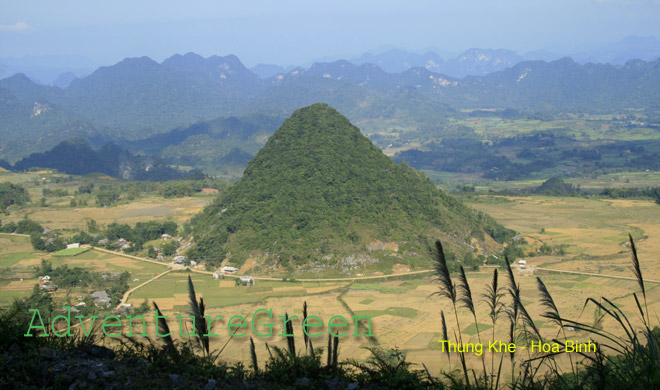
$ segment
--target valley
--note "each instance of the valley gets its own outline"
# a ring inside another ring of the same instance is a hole
[[[281,277],[264,273],[238,272],[254,276],[255,284],[251,286],[237,286],[232,275],[223,280],[213,279],[212,272],[192,266],[191,273],[171,264],[171,257],[148,263],[137,258],[148,258],[146,250],[131,255],[113,251],[92,250],[73,256],[57,256],[33,250],[29,237],[2,233],[0,237],[0,300],[6,305],[16,298],[29,297],[38,281],[34,270],[43,258],[55,268],[65,265],[103,274],[127,271],[130,275],[126,286],[132,290],[125,301],[138,313],[146,309],[146,315],[151,316],[147,303],[156,301],[165,316],[187,313],[187,277],[191,276],[199,297],[203,297],[210,315],[243,315],[249,318],[257,308],[273,308],[275,315],[300,314],[303,302],[307,302],[310,312],[326,320],[332,315],[367,315],[371,318],[378,345],[385,348],[398,348],[405,352],[412,363],[425,363],[433,373],[447,368],[448,361],[436,341],[441,335],[439,312],[451,310],[446,299],[428,297],[440,287],[428,274],[381,268],[364,269],[345,280],[333,280],[332,272],[305,279],[294,272]],[[515,230],[524,241],[519,259],[527,260],[527,269],[539,268],[631,277],[629,248],[625,245],[628,232],[634,236],[647,285],[650,312],[660,310],[657,255],[660,244],[660,232],[656,222],[660,217],[660,207],[651,200],[621,200],[598,197],[477,195],[463,199],[472,207],[492,215],[506,227]],[[181,225],[218,195],[201,193],[173,200],[150,192],[111,206],[82,208],[69,206],[70,195],[42,207],[35,201],[12,209],[1,223],[18,222],[26,216],[48,228],[55,229],[65,238],[88,229],[90,217],[95,220],[99,229],[116,221],[132,225],[138,222],[172,220]],[[540,317],[542,310],[533,277],[540,276],[551,291],[562,314],[568,318],[591,318],[594,314],[582,308],[586,297],[599,297],[604,292],[634,318],[631,292],[636,290],[636,281],[595,276],[562,274],[547,271],[527,272],[514,270],[518,276],[524,303],[541,331],[550,337],[556,329]],[[44,187],[54,190],[72,188],[67,182],[57,183],[54,178],[67,176],[55,173],[42,172],[22,174],[1,173],[0,182],[23,183],[33,198],[40,196]],[[212,348],[224,348],[222,356],[230,362],[245,361],[249,355],[249,339],[229,337],[220,329],[220,337],[212,339]],[[60,288],[52,294],[55,308],[79,302],[75,297],[86,296],[100,287],[92,286]],[[366,358],[370,353],[363,348],[377,342],[368,339],[347,337],[341,340],[341,358]],[[491,276],[491,269],[483,268],[468,273],[475,297],[481,296],[485,283]],[[473,342],[477,340],[468,311],[460,310],[459,320],[465,327],[463,335]],[[483,336],[490,337],[485,303],[478,298],[477,311]],[[286,346],[285,338],[273,337],[266,339],[270,345]],[[506,326],[497,325],[495,338],[506,340]],[[268,356],[263,343],[257,343],[257,352],[261,361]],[[478,368],[480,359],[468,356],[468,365]],[[427,262],[408,270],[431,267],[430,257]],[[165,240],[159,239],[149,243],[161,247]],[[584,333],[576,332],[569,337],[584,338]],[[380,273],[388,279],[360,279],[365,277],[378,278]],[[300,323],[293,325],[297,335],[300,331]],[[120,305],[117,300],[108,310]],[[96,182],[108,179],[94,178]],[[149,327],[147,333],[156,331]]]

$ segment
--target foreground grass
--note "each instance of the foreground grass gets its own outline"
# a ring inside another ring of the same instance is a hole
[[[562,343],[569,327],[584,332],[596,346],[595,352],[569,354],[565,347],[554,353],[534,353],[519,351],[482,358],[481,368],[467,368],[463,352],[448,354],[449,366],[439,377],[431,374],[423,363],[417,367],[407,361],[405,351],[368,347],[370,356],[363,361],[350,360],[340,361],[340,338],[330,337],[324,345],[316,345],[309,339],[286,338],[286,347],[266,346],[269,354],[265,362],[259,362],[252,339],[249,369],[243,363],[227,364],[223,358],[224,347],[212,351],[207,337],[195,336],[182,341],[166,337],[159,340],[126,338],[113,350],[94,346],[101,341],[98,328],[86,336],[80,332],[71,337],[23,337],[26,323],[31,323],[27,305],[43,304],[48,295],[18,301],[0,315],[0,386],[6,388],[86,388],[109,387],[140,388],[157,386],[161,388],[219,387],[238,388],[366,388],[451,389],[653,389],[660,387],[660,328],[647,306],[647,292],[635,244],[630,237],[633,271],[638,283],[638,291],[632,292],[637,307],[625,311],[610,298],[587,298],[583,306],[596,308],[598,313],[593,322],[563,317],[550,292],[541,279],[537,278],[541,306],[546,310],[539,319],[531,316],[513,272],[509,266],[504,269],[505,277],[500,278],[496,269],[483,297],[491,310],[486,318],[478,318],[472,307],[479,298],[472,295],[468,279],[462,269],[457,278],[449,274],[440,244],[436,256],[439,295],[450,300],[457,309],[462,307],[473,313],[474,321],[468,324],[459,322],[457,315],[454,328],[452,313],[442,317],[441,331],[432,337],[456,342],[479,339],[483,344],[494,338],[496,327],[509,328],[510,341],[522,346],[531,342]],[[188,326],[202,330],[207,326],[205,317],[206,303],[202,298],[198,300],[192,280],[188,278],[189,311],[196,321]],[[556,338],[542,338],[538,328],[541,324],[556,327]],[[402,308],[391,307],[385,312],[406,317],[412,314]],[[161,333],[168,333],[170,324],[163,319],[158,323]],[[510,377],[502,371],[504,359],[511,361]],[[96,375],[93,369],[80,370],[92,364],[105,370]],[[293,334],[293,322],[287,322],[287,333]],[[31,375],[35,367],[43,371],[43,375]],[[301,318],[308,316],[305,302]],[[434,348],[436,354],[445,354],[441,349]],[[617,326],[623,331],[615,334]]]

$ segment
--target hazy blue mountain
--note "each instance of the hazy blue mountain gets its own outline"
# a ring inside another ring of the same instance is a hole
[[[242,65],[236,56],[204,58],[193,53],[171,56],[160,64],[146,57],[126,59],[112,66],[100,68],[87,77],[73,80],[67,89],[40,85],[21,74],[0,80],[0,87],[3,91],[0,111],[7,113],[0,125],[0,158],[14,161],[32,152],[43,151],[72,136],[84,136],[96,143],[100,140],[145,140],[154,135],[170,133],[169,138],[152,138],[143,149],[158,152],[170,147],[170,156],[178,161],[193,161],[194,150],[199,147],[206,156],[209,147],[220,147],[225,155],[235,146],[253,154],[256,140],[249,149],[239,143],[247,141],[239,137],[226,140],[209,133],[194,134],[196,123],[234,116],[243,117],[254,112],[277,118],[288,116],[297,108],[320,102],[331,104],[356,122],[372,121],[374,126],[383,125],[378,121],[395,119],[398,126],[415,127],[441,121],[452,108],[491,108],[542,111],[603,112],[625,108],[645,108],[657,106],[660,101],[660,68],[657,61],[633,60],[622,66],[604,64],[580,64],[568,58],[552,61],[524,61],[500,71],[483,76],[453,77],[422,67],[414,67],[400,73],[390,74],[374,64],[356,65],[347,61],[316,63],[308,69],[301,68],[263,80]],[[513,63],[513,53],[472,51],[461,58],[475,70],[474,61],[482,59],[485,67]],[[176,145],[186,145],[186,155],[174,151]]]
[[[177,70],[190,75],[200,75],[208,77],[209,81],[214,82],[226,87],[231,87],[249,95],[257,93],[264,89],[264,85],[258,75],[247,69],[235,55],[229,55],[224,57],[218,56],[213,56],[205,58],[194,53],[188,53],[184,55],[174,55],[162,62],[163,67]]]
[[[423,54],[408,52],[396,49],[387,51],[377,55],[366,53],[351,62],[358,64],[373,63],[389,73],[401,73],[413,68],[424,68],[432,72],[445,74],[457,78],[462,78],[469,75],[482,75],[505,69],[523,61],[523,57],[512,51],[500,49],[496,50],[488,49],[470,49],[454,58],[442,59],[439,54],[430,51]]]
[[[660,41],[652,36],[647,37],[629,36],[618,42],[602,46],[592,50],[575,53],[571,56],[578,62],[583,63],[593,62],[594,63],[608,63],[616,65],[623,65],[630,60],[639,59],[646,61],[653,61],[660,58]]]
[[[660,101],[660,61],[646,62],[639,60],[630,61],[621,67],[607,64],[591,64],[581,65],[567,57],[556,61],[548,62],[538,61],[522,62],[511,68],[482,77],[469,77],[455,84],[449,84],[442,88],[435,89],[435,96],[446,103],[459,107],[475,107],[516,108],[546,111],[553,110],[595,112],[628,107],[656,107]]]
[[[232,81],[236,73],[217,73],[215,78],[204,66],[195,67],[194,60],[190,70],[184,70],[180,68],[182,62],[186,62],[189,58],[178,58],[167,61],[162,65],[146,57],[127,59],[113,66],[100,68],[88,77],[74,81],[66,91],[73,103],[72,109],[84,116],[109,127],[123,130],[120,134],[128,138],[141,138],[148,135],[159,133],[180,125],[229,113],[237,109],[246,94],[236,88],[241,87],[241,80]],[[245,89],[251,89],[253,84],[249,83]]]
[[[361,57],[352,60],[353,63],[360,64],[370,63],[378,66],[389,73],[401,73],[413,67],[436,67],[441,65],[444,61],[439,55],[434,52],[428,52],[424,54],[413,53],[399,49],[392,49],[379,54],[365,53]]]
[[[72,82],[77,79],[77,77],[74,73],[70,72],[66,72],[61,74],[52,82],[53,86],[63,89],[66,89],[71,83]]]
[[[15,73],[12,69],[5,65],[0,63],[0,79],[8,77]]]
[[[0,63],[11,69],[11,73],[3,76],[0,70],[0,77],[6,77],[16,73],[22,73],[41,84],[53,84],[59,75],[70,72],[80,75],[87,75],[97,68],[98,64],[90,59],[79,55],[43,55],[39,56],[27,56],[20,58],[9,58],[11,57],[0,58]]]
[[[291,71],[296,68],[292,66],[286,67],[270,64],[259,64],[249,69],[259,76],[263,80],[270,78],[279,74],[283,74]]]
[[[22,104],[29,105],[33,104],[37,100],[47,100],[53,103],[66,101],[67,98],[65,92],[61,88],[42,85],[36,83],[24,74],[20,73],[7,78],[0,80],[0,87],[8,90],[16,97],[20,100]]]
[[[24,104],[7,89],[0,88],[0,117],[3,119],[0,124],[0,158],[13,162],[31,153],[44,151],[53,147],[64,139],[77,136],[82,136],[92,140],[96,144],[107,141],[107,131],[99,131],[91,124],[76,114],[59,106],[42,99],[35,100],[31,103]]]

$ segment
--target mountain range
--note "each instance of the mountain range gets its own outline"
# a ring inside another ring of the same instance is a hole
[[[551,61],[524,61],[506,69],[482,76],[469,76],[461,79],[434,72],[424,67],[415,67],[399,73],[389,73],[374,64],[357,65],[347,61],[316,63],[307,69],[297,68],[264,80],[248,69],[234,55],[203,58],[193,53],[171,56],[160,64],[147,57],[129,58],[111,66],[101,67],[86,77],[73,79],[66,88],[39,85],[21,74],[0,80],[0,111],[5,119],[0,125],[0,158],[14,162],[31,153],[44,151],[73,136],[84,136],[96,147],[110,141],[120,144],[133,142],[134,152],[140,149],[135,142],[153,140],[154,136],[212,121],[260,115],[272,121],[267,130],[262,128],[262,138],[245,152],[252,154],[276,128],[279,121],[300,107],[319,102],[326,102],[346,114],[351,121],[367,125],[371,122],[396,120],[401,126],[410,127],[441,123],[456,109],[488,108],[551,112],[607,112],[628,108],[657,108],[660,101],[660,61],[631,60],[620,66],[605,64],[580,64],[568,58]],[[225,147],[226,152],[239,145]],[[215,135],[222,138],[220,129]]]

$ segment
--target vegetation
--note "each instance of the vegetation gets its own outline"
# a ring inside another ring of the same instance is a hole
[[[558,352],[527,354],[519,352],[492,354],[489,362],[482,354],[482,370],[469,369],[462,363],[462,370],[442,373],[440,377],[433,376],[424,365],[418,370],[406,361],[406,351],[369,347],[370,357],[363,361],[339,361],[340,338],[328,336],[327,348],[303,337],[298,348],[295,337],[287,337],[286,348],[266,345],[270,357],[261,365],[251,338],[250,369],[241,364],[229,365],[222,360],[223,349],[211,350],[203,331],[209,327],[205,318],[206,302],[197,296],[192,280],[188,278],[189,313],[195,320],[192,326],[197,329],[187,341],[180,342],[167,335],[159,340],[125,338],[115,352],[97,346],[92,356],[91,348],[100,340],[98,327],[87,334],[77,331],[73,337],[54,337],[51,326],[47,325],[48,337],[23,337],[25,323],[31,322],[26,307],[43,309],[43,313],[53,313],[52,298],[38,288],[27,298],[0,312],[0,352],[3,357],[12,357],[12,364],[0,364],[0,379],[4,386],[44,386],[67,387],[74,384],[101,387],[110,385],[141,386],[158,384],[162,388],[215,386],[238,388],[331,388],[342,387],[416,389],[610,389],[653,389],[659,386],[660,328],[654,327],[647,306],[645,285],[635,245],[630,237],[633,270],[642,296],[634,292],[641,328],[634,328],[625,312],[609,298],[588,298],[584,304],[598,308],[600,320],[593,324],[564,318],[543,280],[536,278],[542,304],[546,312],[541,316],[557,326],[559,334],[565,332],[568,325],[592,335],[595,351],[571,354],[569,371],[562,371],[557,364],[557,359],[568,352],[563,346]],[[563,345],[559,339],[547,340],[542,338],[522,299],[523,294],[507,261],[506,266],[506,286],[501,285],[496,268],[484,299],[489,305],[493,336],[497,325],[510,329],[511,342],[520,344],[532,342],[553,342]],[[438,241],[435,261],[441,296],[451,300],[455,309],[460,306],[472,312],[475,303],[466,274],[461,269],[457,285],[448,269],[442,246]],[[64,361],[67,375],[57,376],[60,371],[46,370],[41,376],[25,375],[22,371],[35,364],[50,367]],[[90,375],[76,369],[91,359],[102,367],[114,367],[113,375]],[[606,316],[623,329],[623,337],[597,324]],[[505,382],[501,364],[507,355],[512,362],[511,382]],[[167,320],[161,316],[158,324],[161,335],[171,333]],[[442,315],[442,340],[451,341],[449,329]],[[48,263],[42,262],[40,271],[58,273]],[[138,372],[133,368],[140,359],[148,363]],[[292,322],[286,321],[287,334],[294,334]],[[50,361],[50,350],[59,357],[57,362]],[[305,301],[302,319],[310,315]],[[461,324],[457,322],[457,341],[461,338]],[[454,352],[463,363],[465,352]],[[63,277],[79,271],[73,269],[58,276]],[[478,319],[474,313],[474,328],[479,329]],[[548,369],[544,375],[538,374],[541,366]],[[155,302],[154,309],[162,315]]]
[[[24,187],[12,183],[4,182],[0,182],[0,212],[4,212],[9,206],[14,205],[22,205],[31,200],[27,191]]]
[[[81,175],[96,172],[104,173],[111,176],[139,180],[170,180],[182,177],[183,174],[166,166],[161,162],[152,158],[138,156],[134,156],[113,144],[107,144],[97,150],[93,150],[88,141],[83,138],[72,138],[63,141],[52,149],[43,153],[34,153],[18,162],[13,166],[13,170],[24,171],[35,167],[48,168],[53,168],[65,173]]]
[[[190,256],[205,260],[212,265],[218,265],[226,253],[266,252],[277,255],[281,265],[301,265],[325,254],[326,248],[341,248],[363,251],[362,242],[374,239],[395,239],[408,240],[415,236],[414,248],[422,252],[426,250],[428,229],[434,229],[457,235],[462,242],[473,235],[483,239],[485,231],[501,242],[515,233],[502,227],[485,214],[472,211],[453,197],[439,190],[423,175],[404,165],[398,165],[389,159],[341,115],[327,105],[317,104],[295,112],[269,140],[262,150],[251,160],[242,178],[202,213],[194,217],[191,224],[196,245]]]

